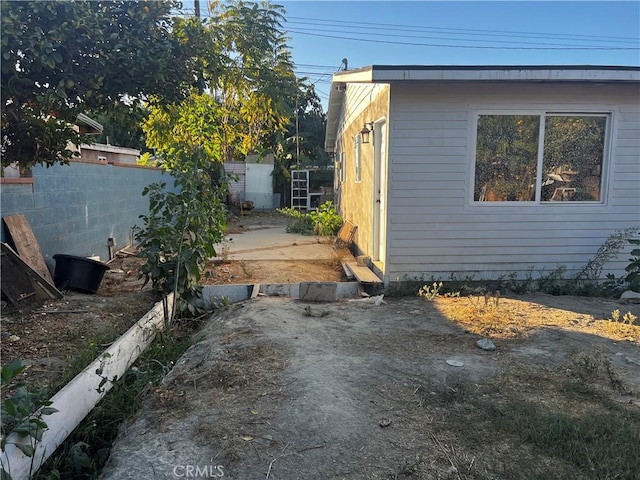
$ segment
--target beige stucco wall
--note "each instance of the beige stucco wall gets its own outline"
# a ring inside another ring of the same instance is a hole
[[[374,180],[374,143],[361,144],[361,182],[356,182],[355,153],[355,138],[363,128],[365,122],[373,122],[388,116],[389,106],[389,86],[373,85],[367,85],[368,91],[363,91],[362,87],[353,87],[353,92],[347,91],[346,108],[364,98],[370,103],[361,112],[354,116],[347,115],[350,123],[344,126],[338,141],[339,148],[342,153],[342,166],[344,170],[344,181],[338,185],[339,210],[344,219],[349,221],[358,227],[354,240],[359,253],[373,256],[373,209],[375,204],[373,188]]]

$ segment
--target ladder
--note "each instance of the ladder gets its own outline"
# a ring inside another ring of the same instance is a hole
[[[309,170],[291,170],[291,207],[300,210],[309,210]]]

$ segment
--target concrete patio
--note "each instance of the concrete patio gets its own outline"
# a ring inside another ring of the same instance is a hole
[[[334,255],[331,238],[287,233],[285,225],[275,226],[251,226],[241,233],[235,233],[227,235],[224,243],[216,245],[216,251],[225,256],[229,260],[331,260]]]

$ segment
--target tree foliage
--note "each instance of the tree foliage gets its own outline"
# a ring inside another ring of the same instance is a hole
[[[288,124],[285,132],[277,132],[271,142],[275,158],[274,175],[274,190],[280,192],[283,200],[286,200],[289,194],[290,171],[298,167],[303,168],[314,166],[327,167],[330,162],[328,155],[324,150],[326,119],[320,100],[312,84],[305,84],[301,82],[298,89],[296,101],[297,107]]]
[[[271,143],[275,132],[283,131],[292,116],[298,83],[294,73],[290,53],[281,25],[283,8],[271,4],[239,1],[228,3],[214,2],[210,3],[211,17],[200,24],[186,22],[177,26],[176,35],[198,53],[198,88],[192,90],[189,98],[179,102],[170,103],[151,100],[151,114],[144,127],[148,145],[161,154],[171,148],[171,143],[176,139],[184,148],[189,142],[193,148],[201,146],[210,154],[212,161],[225,161],[242,160],[247,154],[258,151]]]
[[[226,217],[224,202],[226,190],[224,179],[219,173],[220,165],[211,162],[207,153],[202,149],[190,149],[186,151],[177,148],[165,155],[171,158],[170,163],[181,166],[173,171],[174,189],[168,189],[164,182],[152,184],[143,191],[150,201],[149,214],[141,216],[144,226],[136,235],[140,249],[139,256],[146,261],[141,271],[146,283],[150,281],[155,292],[163,294],[174,292],[177,312],[192,315],[199,312],[201,295],[200,281],[207,259],[217,256],[214,245],[221,241]]]
[[[73,154],[67,147],[67,142],[78,143],[80,138],[71,128],[79,111],[102,111],[120,102],[133,103],[151,94],[164,99],[179,99],[185,92],[185,86],[193,80],[188,74],[190,51],[173,33],[173,21],[169,13],[176,3],[168,0],[131,2],[127,1],[40,1],[18,2],[3,0],[1,24],[2,64],[1,82],[2,116],[2,165],[18,162],[22,167],[37,163],[49,165],[69,159]]]
[[[98,135],[92,136],[92,142],[98,143],[102,143],[137,149],[143,151],[147,150],[145,136],[142,127],[143,122],[148,118],[149,111],[144,105],[137,103],[130,105],[125,104],[117,102],[110,108],[99,111],[89,111],[88,114],[91,118],[103,125],[103,132]]]

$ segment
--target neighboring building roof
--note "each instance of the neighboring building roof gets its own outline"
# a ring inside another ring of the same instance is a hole
[[[87,134],[87,135],[94,134],[99,134],[103,132],[103,125],[96,121],[91,118],[85,114],[79,113],[77,116],[76,123],[81,129],[80,133]]]
[[[79,149],[91,150],[95,151],[122,154],[126,154],[136,156],[140,156],[140,151],[137,149],[112,145],[95,143],[89,144],[81,144]]]
[[[409,65],[373,65],[362,68],[334,73],[328,106],[325,151],[332,151],[337,133],[338,124],[347,83],[389,83],[413,81],[432,82],[482,81],[495,82],[543,82],[618,83],[623,82],[640,83],[640,67],[632,66],[588,66],[572,65],[568,66],[556,65],[510,66],[488,65],[456,66]]]

